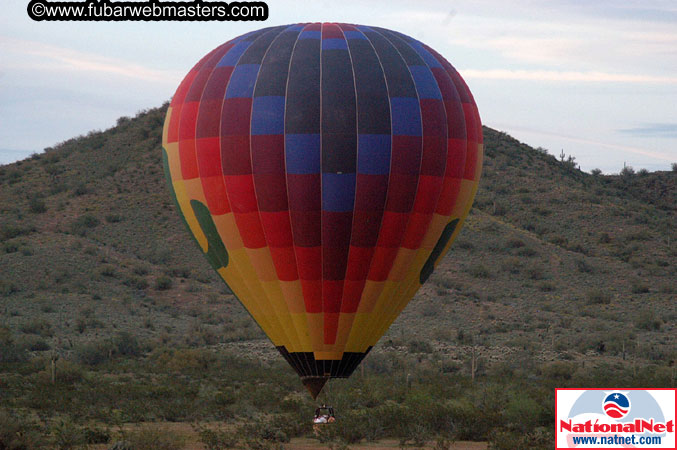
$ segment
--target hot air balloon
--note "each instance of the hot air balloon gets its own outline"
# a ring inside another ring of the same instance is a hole
[[[265,28],[230,40],[204,56],[182,80],[168,108],[163,134],[163,153],[166,178],[180,213],[205,256],[315,397],[329,378],[348,377],[402,311],[445,254],[468,213],[478,186],[483,152],[481,122],[472,95],[458,72],[434,49],[403,34],[382,28],[338,23],[309,23]]]

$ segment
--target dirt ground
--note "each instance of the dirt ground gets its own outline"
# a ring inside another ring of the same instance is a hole
[[[350,448],[367,448],[372,450],[399,449],[401,448],[398,440],[380,440],[382,441],[354,445],[350,445]],[[290,443],[285,445],[285,449],[324,449],[328,446],[323,446],[319,441],[305,438],[306,439],[292,439]],[[487,449],[487,444],[483,442],[477,442],[459,441],[452,444],[451,449],[456,450],[483,450]],[[429,443],[429,445],[423,448],[434,448],[434,443]]]
[[[178,435],[185,439],[185,450],[204,450],[206,447],[201,443],[198,435],[190,423],[161,423],[149,424],[147,423],[142,425],[136,424],[128,424],[124,426],[125,430],[130,431],[143,427],[156,427]],[[319,440],[310,438],[294,438],[288,443],[284,444],[284,448],[290,450],[326,449],[328,446],[319,442]],[[351,449],[366,448],[372,450],[400,449],[399,441],[395,439],[386,439],[381,441],[349,445]],[[451,449],[456,450],[487,450],[487,443],[481,442],[459,441],[452,444]],[[105,450],[113,443],[106,445],[100,445],[89,447],[98,450]],[[435,442],[430,442],[425,448],[434,448]]]

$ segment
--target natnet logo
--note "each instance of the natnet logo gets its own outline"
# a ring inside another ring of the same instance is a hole
[[[645,449],[675,449],[675,419],[676,389],[556,389],[556,429],[557,449],[579,448],[614,449],[638,448]]]

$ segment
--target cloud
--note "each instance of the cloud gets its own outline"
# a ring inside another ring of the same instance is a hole
[[[670,139],[677,138],[677,124],[673,123],[652,123],[644,126],[633,128],[616,130],[623,133],[641,137],[647,137],[670,138]]]
[[[565,134],[515,125],[505,125],[499,125],[502,129],[526,132],[533,134],[552,137],[573,142],[611,149],[623,151],[668,162],[674,161],[674,155],[664,153],[643,148],[606,142],[591,139],[583,137],[577,137]]]
[[[663,76],[640,74],[633,74],[613,73],[594,71],[566,71],[544,70],[521,70],[499,69],[476,70],[476,69],[458,70],[464,78],[473,79],[510,80],[542,81],[563,82],[604,82],[639,83],[677,84],[677,77],[671,76]]]
[[[136,63],[78,51],[39,42],[0,36],[0,50],[16,54],[11,58],[7,58],[10,62],[4,64],[4,69],[24,69],[48,71],[89,72],[150,82],[174,85],[180,81],[181,75],[172,71],[152,69]]]
[[[419,2],[404,9],[394,8],[383,17],[427,42],[437,42],[436,49],[450,55],[459,55],[479,68],[498,68],[591,71],[622,73],[641,67],[641,72],[669,77],[675,72],[668,69],[677,63],[677,34],[673,23],[663,21],[650,21],[639,13],[645,8],[653,8],[657,15],[669,16],[674,9],[666,3],[653,2],[653,6],[646,6],[647,1],[637,2],[626,7],[614,7],[615,1],[605,0],[599,8],[596,2],[580,2],[572,0],[560,0],[512,2],[501,2],[497,0],[470,1],[460,0],[453,3],[453,19],[449,19],[449,6],[443,7],[441,2]]]

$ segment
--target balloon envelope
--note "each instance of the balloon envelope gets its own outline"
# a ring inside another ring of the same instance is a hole
[[[266,28],[240,36],[214,49],[195,65],[179,86],[168,109],[163,136],[165,170],[173,196],[188,227],[206,257],[315,396],[329,377],[348,377],[422,285],[450,246],[471,206],[481,173],[482,133],[479,114],[471,94],[458,72],[435,50],[405,35],[381,28],[332,23],[311,23]]]

